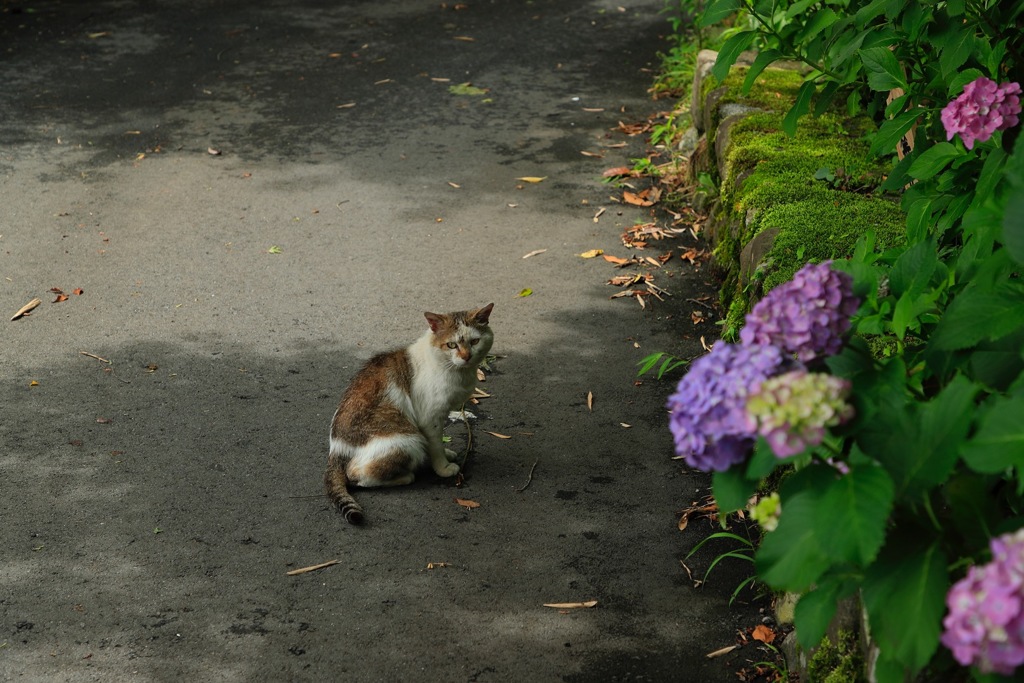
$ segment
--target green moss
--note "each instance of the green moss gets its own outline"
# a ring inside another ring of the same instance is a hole
[[[864,674],[864,661],[857,645],[857,636],[849,631],[841,631],[839,635],[839,642],[833,645],[826,635],[808,664],[808,680],[814,683],[863,683],[867,680]]]
[[[884,250],[903,243],[905,239],[905,216],[896,204],[888,200],[835,191],[830,202],[811,200],[779,205],[766,210],[759,221],[761,230],[776,227],[780,230],[767,257],[771,262],[771,270],[766,275],[763,287],[765,292],[791,278],[794,273],[807,262],[849,257],[858,239],[869,229],[875,231],[877,248]]]

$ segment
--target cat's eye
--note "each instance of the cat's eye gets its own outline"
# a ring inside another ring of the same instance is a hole
[[[470,344],[474,346],[478,344],[480,340],[481,339],[475,338],[470,341]]]
[[[456,349],[458,346],[458,344],[454,342],[448,342],[447,344],[447,348],[452,349]]]

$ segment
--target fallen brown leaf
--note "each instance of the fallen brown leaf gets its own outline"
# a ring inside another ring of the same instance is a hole
[[[579,254],[580,258],[589,259],[594,258],[601,255],[604,253],[602,249],[592,249]]]
[[[588,391],[587,398],[587,404],[588,410],[592,412],[593,406],[593,393]]]
[[[622,258],[609,255],[606,254],[602,257],[607,261],[617,265],[624,265],[629,263],[629,259]]]
[[[771,628],[761,623],[754,628],[751,635],[754,640],[770,644],[775,640],[776,634]]]
[[[498,433],[489,431],[484,432],[497,438],[502,439],[509,439],[513,438],[511,436]]]
[[[75,288],[72,293],[75,295],[80,295],[84,294],[84,290],[81,288]]]
[[[609,168],[602,173],[602,177],[607,178],[622,176],[628,176],[632,174],[632,170],[631,167],[621,166],[619,167]]]
[[[480,503],[472,500],[457,498],[453,500],[459,505],[468,509],[474,509],[480,507]]]

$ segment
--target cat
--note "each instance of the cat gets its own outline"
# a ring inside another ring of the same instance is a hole
[[[459,471],[456,453],[443,447],[442,430],[449,411],[461,409],[476,387],[477,370],[492,346],[493,334],[488,325],[493,303],[479,309],[444,314],[424,313],[429,329],[409,347],[376,355],[356,374],[342,398],[331,424],[329,462],[324,477],[326,494],[350,523],[359,525],[364,519],[364,511],[348,491],[348,485],[371,487],[406,485],[414,481],[415,471],[429,463],[439,477],[454,477]]]

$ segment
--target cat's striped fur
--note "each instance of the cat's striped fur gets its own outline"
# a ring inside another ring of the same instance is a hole
[[[476,372],[492,345],[493,337],[488,322],[493,303],[479,309],[445,314],[424,313],[430,329],[410,346],[375,356],[357,373],[341,400],[331,425],[329,462],[324,477],[326,494],[351,524],[363,521],[363,510],[347,490],[349,485],[368,487],[404,485],[413,482],[415,471],[429,463],[437,475],[450,478],[460,471],[453,452],[443,447],[442,430],[449,411],[460,409],[471,394],[477,381]]]

